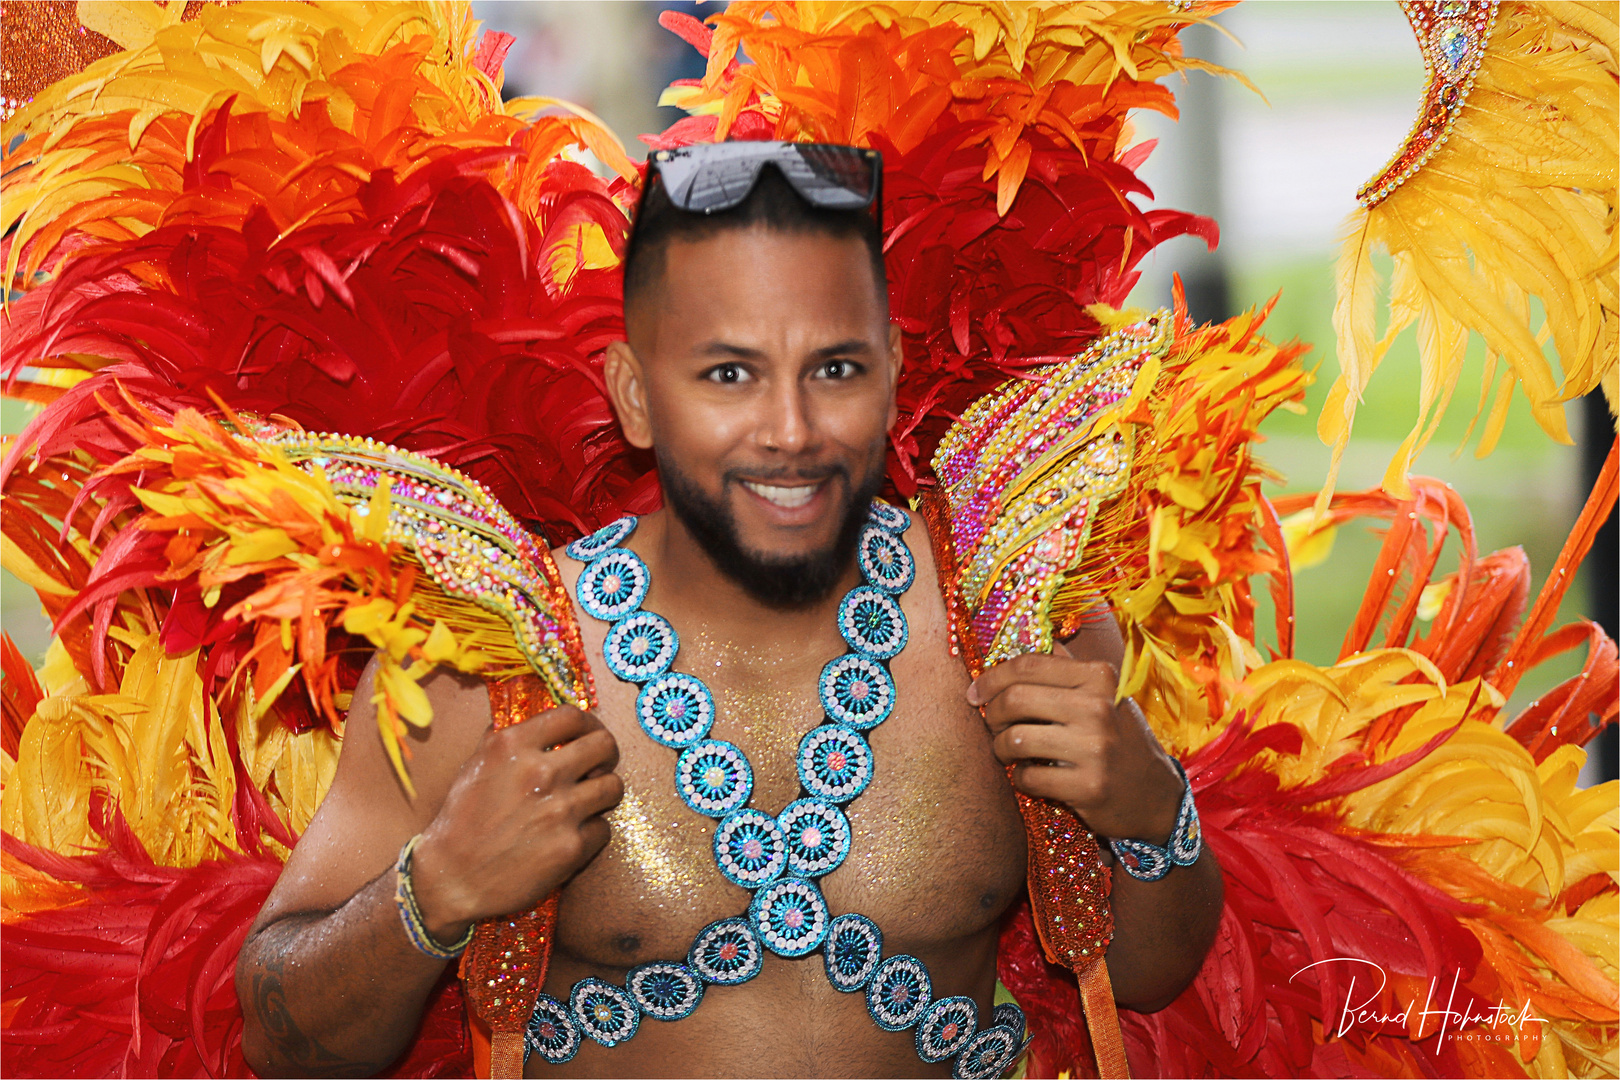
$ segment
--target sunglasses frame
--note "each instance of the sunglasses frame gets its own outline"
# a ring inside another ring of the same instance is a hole
[[[673,207],[682,212],[706,216],[732,209],[746,201],[756,186],[765,167],[771,164],[802,199],[818,209],[837,210],[865,209],[874,217],[880,236],[883,230],[882,195],[883,166],[881,153],[873,149],[836,144],[772,141],[737,140],[718,143],[696,143],[685,147],[655,151],[648,157],[648,172],[638,201],[637,214],[638,221],[656,177],[663,185]],[[819,193],[828,189],[841,190],[852,196],[859,196],[853,189],[830,183],[824,187],[805,189],[794,168],[795,164],[814,170],[803,154],[803,149],[835,151],[859,158],[871,171],[871,191],[859,205],[830,205],[822,200]],[[712,205],[697,207],[682,204],[671,190],[664,168],[673,162],[692,158],[693,174],[684,186],[689,193],[706,169],[741,165],[752,166],[748,184],[739,193],[730,193]]]

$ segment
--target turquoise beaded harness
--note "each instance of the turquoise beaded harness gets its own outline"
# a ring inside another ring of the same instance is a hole
[[[570,1060],[587,1037],[609,1048],[636,1035],[642,1016],[667,1021],[682,1019],[697,1009],[707,985],[737,985],[755,977],[763,967],[765,950],[793,959],[820,950],[829,982],[843,993],[865,990],[869,1015],[884,1031],[914,1029],[917,1054],[928,1063],[952,1059],[954,1077],[999,1077],[1025,1046],[1025,1018],[1016,1005],[1000,1004],[981,1030],[975,1000],[960,996],[934,1000],[927,968],[912,955],[882,956],[883,934],[870,919],[855,913],[832,916],[816,880],[838,868],[850,852],[851,828],[841,807],[860,795],[873,779],[874,755],[864,734],[889,718],[897,693],[887,663],[906,646],[910,633],[898,599],[915,581],[915,563],[903,538],[911,518],[894,506],[874,501],[856,549],[864,583],[850,590],[838,605],[838,629],[852,650],[825,665],[817,684],[827,720],[802,738],[796,760],[802,795],[774,817],[750,806],[754,775],[745,753],[731,742],[707,738],[716,714],[713,696],[701,678],[670,670],[680,646],[675,630],[663,617],[641,608],[650,587],[650,571],[635,553],[619,546],[635,529],[636,518],[623,518],[568,546],[567,554],[586,564],[575,587],[581,610],[611,625],[604,643],[604,661],[616,677],[640,685],[635,714],[647,736],[680,752],[675,768],[677,792],[692,810],[718,820],[712,847],[722,876],[753,893],[747,913],[711,923],[698,933],[684,961],[656,961],[631,968],[622,987],[591,977],[574,984],[566,1002],[541,994],[526,1030],[526,1050],[556,1064]]]

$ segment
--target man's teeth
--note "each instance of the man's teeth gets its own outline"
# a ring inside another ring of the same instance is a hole
[[[744,481],[744,485],[747,489],[773,504],[786,509],[797,508],[807,504],[819,490],[820,484],[783,487]]]

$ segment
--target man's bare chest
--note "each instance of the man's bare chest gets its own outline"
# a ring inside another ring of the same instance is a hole
[[[982,719],[964,700],[969,674],[949,648],[944,609],[934,580],[919,574],[919,584],[905,600],[912,642],[891,664],[898,693],[892,717],[868,734],[875,764],[872,785],[846,808],[852,835],[850,855],[820,883],[832,913],[859,911],[878,922],[892,951],[932,952],[944,943],[977,934],[1000,917],[1023,886],[1025,851],[1022,825],[1003,769],[994,758]],[[565,888],[560,913],[556,948],[576,961],[606,969],[683,956],[703,925],[745,911],[749,893],[723,879],[713,856],[714,822],[686,807],[675,791],[676,752],[649,739],[635,721],[636,686],[620,682],[596,663],[599,715],[618,740],[625,799],[610,816],[614,836],[608,848]],[[706,680],[718,706],[712,737],[732,742],[746,752],[754,772],[753,807],[775,815],[800,794],[794,758],[802,735],[825,721],[815,690],[820,667],[842,651],[834,641],[795,657],[709,638],[702,627],[679,627],[683,641],[676,668]],[[586,618],[582,626],[587,655],[599,659],[606,626]]]

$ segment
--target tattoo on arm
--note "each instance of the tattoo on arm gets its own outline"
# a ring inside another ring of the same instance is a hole
[[[326,1048],[319,1040],[301,1030],[288,1007],[282,981],[285,964],[284,952],[279,950],[266,958],[252,976],[252,1006],[265,1036],[280,1061],[302,1072],[335,1077],[362,1077],[377,1072],[378,1066],[371,1063],[350,1061]]]

